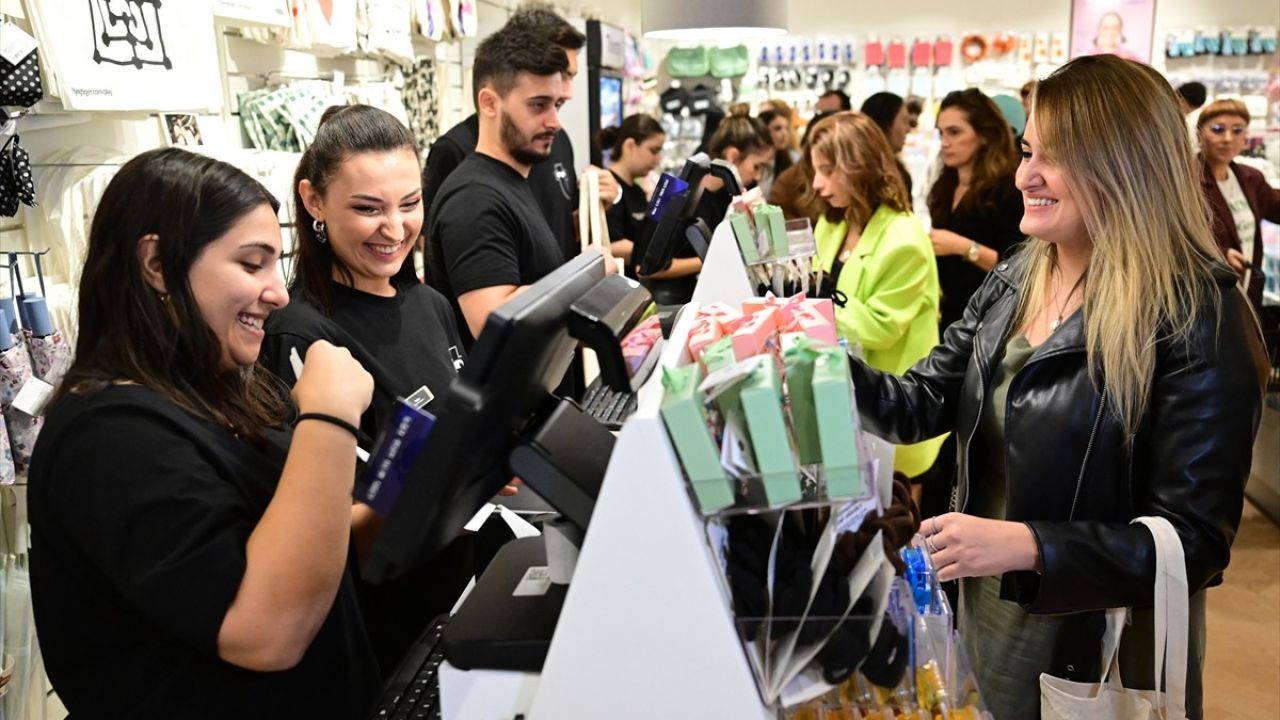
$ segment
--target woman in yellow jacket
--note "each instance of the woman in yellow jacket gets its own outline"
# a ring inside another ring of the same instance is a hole
[[[868,116],[854,112],[841,112],[821,120],[810,133],[810,160],[815,171],[812,187],[824,210],[815,230],[820,263],[846,301],[835,309],[837,330],[852,343],[860,344],[870,367],[900,375],[938,344],[939,286],[932,245],[919,220],[909,212],[910,204],[891,149],[883,132]],[[919,443],[897,447],[895,471],[917,478],[933,465],[945,435]]]

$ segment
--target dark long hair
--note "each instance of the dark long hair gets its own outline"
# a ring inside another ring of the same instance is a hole
[[[278,203],[260,183],[227,163],[176,148],[146,151],[126,163],[107,186],[93,218],[79,292],[79,329],[74,360],[54,398],[54,404],[72,392],[89,394],[118,381],[130,381],[161,393],[192,414],[231,429],[249,440],[261,441],[265,427],[282,422],[285,416],[283,397],[269,373],[257,369],[229,371],[221,368],[222,348],[219,339],[206,324],[190,288],[189,272],[206,248],[248,214],[263,205],[278,210]],[[158,235],[158,253],[167,296],[164,300],[145,280],[138,253],[138,242],[147,235]]]
[[[295,242],[296,261],[289,288],[326,315],[332,311],[334,274],[335,268],[347,286],[354,286],[354,279],[350,271],[335,254],[331,243],[320,243],[313,227],[314,218],[306,208],[298,189],[301,180],[307,180],[322,195],[344,161],[352,155],[369,152],[383,153],[406,149],[418,156],[413,136],[401,122],[385,111],[365,105],[332,106],[323,113],[315,139],[303,154],[294,176]],[[398,286],[418,282],[410,253],[391,282]]]
[[[952,107],[964,112],[970,125],[985,142],[977,151],[969,189],[953,211],[968,210],[995,209],[995,199],[991,191],[1003,183],[1011,181],[1018,165],[1018,158],[1012,130],[994,102],[979,90],[971,89],[949,93],[940,104],[938,114]],[[934,227],[942,226],[953,212],[952,203],[959,179],[957,168],[944,167],[938,179],[929,191],[927,204]]]
[[[621,159],[623,145],[626,139],[632,139],[637,145],[652,137],[666,133],[660,123],[649,115],[641,113],[636,113],[625,118],[620,126],[613,126],[602,129],[597,135],[597,141],[601,149],[608,152],[611,159],[616,162]]]
[[[887,92],[878,92],[868,97],[861,106],[861,112],[872,119],[888,137],[899,113],[905,104],[904,98],[895,94]]]

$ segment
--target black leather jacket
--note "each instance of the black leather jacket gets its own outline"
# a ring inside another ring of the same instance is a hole
[[[1206,313],[1188,343],[1160,340],[1148,409],[1129,451],[1116,415],[1108,411],[1106,383],[1096,388],[1086,366],[1083,313],[1079,310],[1042,344],[1014,379],[1007,396],[1005,452],[1008,520],[1027,522],[1039,547],[1042,572],[1009,572],[1002,579],[1001,596],[1034,613],[1076,613],[1114,607],[1151,605],[1154,580],[1154,544],[1146,527],[1129,523],[1137,516],[1163,515],[1176,527],[1185,549],[1188,583],[1193,592],[1220,582],[1241,515],[1253,441],[1258,427],[1267,363],[1258,326],[1229,269],[1215,264],[1222,300],[1217,313]],[[940,345],[903,376],[893,376],[854,362],[852,372],[864,428],[894,443],[913,443],[950,431],[957,433],[958,469],[952,508],[963,512],[969,499],[969,478],[983,473],[986,454],[973,452],[974,437],[994,369],[998,367],[1014,321],[1019,289],[1027,270],[1025,255],[1000,263],[971,300],[962,319],[947,329]],[[1055,647],[1054,675],[1097,681],[1102,614],[1090,611],[1069,624],[1072,637]]]

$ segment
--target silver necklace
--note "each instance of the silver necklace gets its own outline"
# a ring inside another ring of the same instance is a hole
[[[1087,269],[1077,280],[1066,297],[1061,303],[1056,318],[1050,322],[1050,333],[1055,332],[1062,324],[1064,320],[1064,314],[1066,306],[1070,303],[1071,298],[1079,288],[1087,275]]]

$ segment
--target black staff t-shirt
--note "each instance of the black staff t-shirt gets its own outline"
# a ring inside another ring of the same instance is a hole
[[[468,349],[474,341],[457,300],[460,295],[482,288],[507,285],[519,286],[532,284],[563,264],[566,256],[544,219],[525,178],[506,163],[480,153],[473,153],[444,181],[431,206],[427,235],[429,250],[427,274],[428,282],[448,298],[453,308],[459,333]]]
[[[1019,228],[1024,209],[1022,196],[1010,175],[988,190],[978,203],[953,210],[944,218],[933,218],[932,228],[949,230],[996,251],[1000,258],[1006,257],[1013,248],[1026,238]],[[936,258],[941,295],[940,308],[940,330],[944,332],[954,322],[961,319],[971,297],[985,280],[988,272],[967,261],[965,255],[950,255]]]
[[[580,250],[573,219],[579,200],[573,147],[567,132],[562,129],[554,137],[549,158],[532,166],[528,178],[529,187],[554,237],[558,240],[566,258],[576,256]],[[431,145],[423,177],[423,206],[429,209],[444,182],[475,149],[478,138],[478,115],[474,114],[452,128]]]
[[[234,436],[229,430],[194,417],[157,392],[134,385],[116,385],[87,396],[69,395],[51,410],[35,449],[30,475],[29,510],[32,530],[31,577],[35,619],[48,676],[73,718],[248,718],[317,717],[353,719],[366,717],[379,689],[378,671],[360,619],[350,574],[344,574],[329,614],[298,664],[288,670],[267,673],[245,670],[218,658],[218,633],[247,569],[246,544],[276,490],[290,436],[286,431],[273,431],[267,448],[260,449]]]
[[[610,240],[639,240],[645,223],[648,204],[648,199],[643,188],[636,184],[626,182],[617,173],[609,170],[621,189],[621,199],[613,204],[606,212],[606,218]]]
[[[333,309],[327,317],[295,290],[288,306],[271,314],[265,325],[265,336],[259,362],[292,386],[296,381],[288,355],[295,348],[302,359],[313,342],[322,339],[348,350],[376,380],[372,404],[361,419],[361,429],[376,439],[394,412],[397,398],[408,397],[424,386],[435,398],[423,408],[428,411],[442,406],[450,384],[465,362],[465,353],[449,301],[431,287],[417,283],[397,284],[395,297],[377,296],[334,282]]]
[[[422,408],[439,417],[452,381],[466,360],[449,302],[438,292],[418,282],[397,283],[395,297],[377,296],[335,282],[331,315],[326,316],[297,291],[289,305],[269,316],[260,362],[291,385],[297,382],[288,355],[295,348],[302,359],[311,343],[322,339],[349,350],[375,380],[372,404],[361,419],[361,429],[375,439],[392,422],[398,398],[407,398],[424,387],[434,398]],[[383,674],[390,676],[406,651],[434,617],[450,610],[469,582],[473,569],[471,546],[465,537],[454,541],[441,553],[403,577],[376,585],[355,579],[368,634]]]

